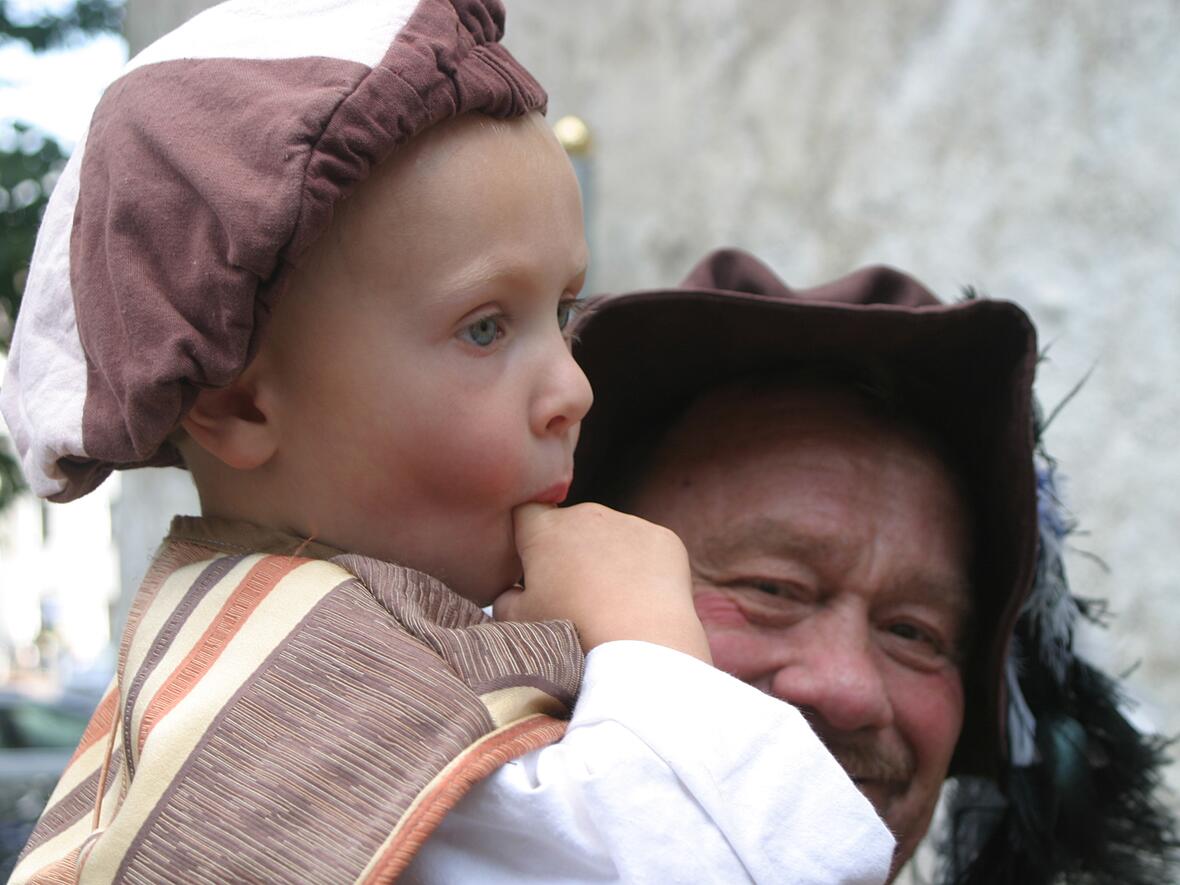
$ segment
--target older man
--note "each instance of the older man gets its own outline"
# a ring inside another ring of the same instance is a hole
[[[912,278],[887,268],[868,269],[818,289],[794,293],[753,257],[731,250],[708,257],[679,288],[610,299],[582,326],[577,353],[596,391],[597,405],[584,426],[574,498],[603,500],[676,530],[687,546],[694,571],[696,602],[717,666],[798,707],[897,836],[894,875],[927,832],[945,778],[958,779],[942,873],[947,882],[1035,885],[1078,873],[1088,882],[1168,882],[1175,826],[1155,797],[1162,742],[1140,735],[1122,716],[1112,684],[1071,653],[1072,626],[1082,607],[1067,591],[1057,545],[1066,527],[1053,503],[1051,465],[1034,472],[1034,331],[1015,305],[976,299],[946,307]],[[1038,546],[1038,481],[1042,491]]]

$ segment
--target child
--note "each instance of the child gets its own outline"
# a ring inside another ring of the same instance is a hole
[[[147,49],[108,91],[45,216],[2,403],[36,491],[60,501],[86,493],[113,468],[184,460],[200,492],[203,518],[177,518],[132,605],[115,679],[18,864],[13,881],[392,881],[602,881],[605,868],[619,881],[784,879],[777,850],[814,811],[803,791],[840,820],[839,828],[806,826],[818,864],[798,881],[880,881],[893,841],[797,712],[714,670],[692,604],[684,550],[668,531],[595,506],[556,510],[570,483],[573,448],[591,393],[564,340],[587,263],[576,181],[540,115],[544,92],[498,43],[503,13],[491,0],[272,4],[255,0],[218,6]],[[500,621],[479,611],[494,602]]]

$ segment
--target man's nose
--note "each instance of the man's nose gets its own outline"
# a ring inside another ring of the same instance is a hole
[[[593,400],[592,390],[585,374],[572,357],[563,338],[556,347],[551,347],[543,368],[539,392],[533,404],[532,428],[537,435],[563,435],[580,422],[589,410]]]
[[[892,723],[893,716],[886,675],[882,671],[883,662],[873,645],[870,625],[849,623],[854,619],[832,614],[826,624],[813,621],[802,628],[807,637],[792,636],[794,647],[787,663],[772,674],[769,687],[772,694],[798,707],[810,718],[818,719],[830,729],[849,733],[864,729],[881,729]]]

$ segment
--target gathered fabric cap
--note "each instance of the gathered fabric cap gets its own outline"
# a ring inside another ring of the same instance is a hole
[[[199,15],[139,53],[107,89],[49,201],[32,261],[0,398],[26,476],[37,495],[61,502],[94,490],[115,468],[178,463],[178,454],[167,441],[200,389],[225,387],[244,369],[291,269],[330,223],[334,206],[396,148],[430,126],[467,111],[505,118],[545,109],[547,95],[533,77],[503,48],[504,10],[497,0],[230,0]]]

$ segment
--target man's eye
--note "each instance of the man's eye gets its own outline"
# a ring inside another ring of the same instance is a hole
[[[909,621],[900,621],[890,624],[885,628],[890,635],[901,641],[896,647],[909,655],[931,660],[954,657],[954,650],[941,633],[925,626]]]
[[[936,645],[936,640],[929,632],[918,626],[907,622],[894,623],[889,628],[890,632],[899,637],[908,641],[916,642],[920,642],[932,645]]]
[[[803,594],[800,588],[793,583],[764,579],[750,579],[740,582],[744,586],[764,594],[784,599],[800,599]]]
[[[583,308],[583,302],[579,299],[570,298],[561,300],[557,307],[557,315],[559,328],[564,331],[570,323],[576,318]]]
[[[500,318],[496,316],[487,316],[475,321],[461,330],[460,337],[479,347],[487,347],[505,334]]]

